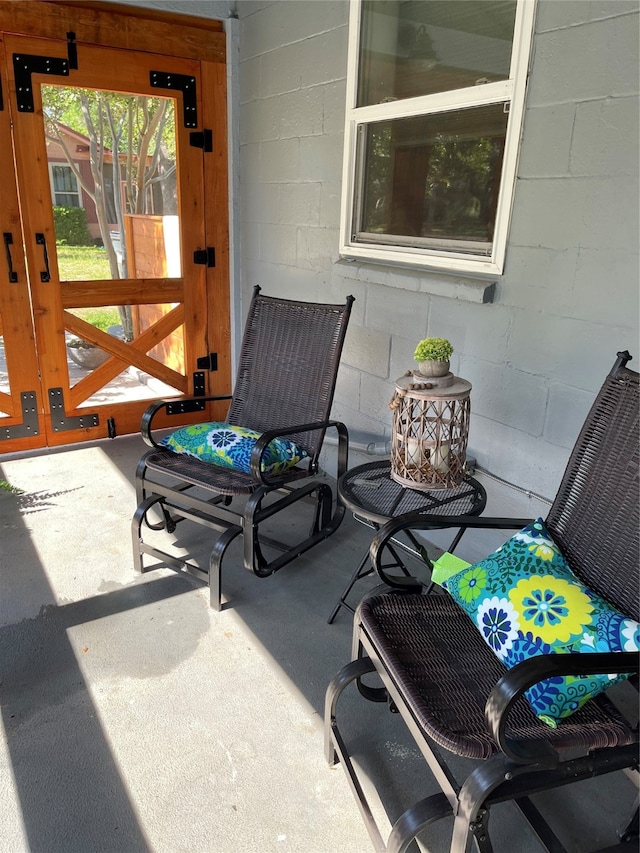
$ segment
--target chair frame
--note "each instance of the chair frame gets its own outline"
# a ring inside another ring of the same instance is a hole
[[[176,401],[160,401],[151,405],[143,415],[141,430],[143,441],[152,448],[140,459],[136,471],[136,493],[137,507],[132,520],[132,539],[135,567],[141,574],[161,566],[145,566],[144,555],[152,556],[164,566],[195,577],[209,584],[211,607],[218,611],[222,609],[221,592],[222,562],[229,546],[238,536],[244,535],[243,560],[246,569],[261,578],[269,576],[333,534],[341,524],[345,510],[326,479],[319,475],[319,457],[326,430],[334,430],[337,435],[337,478],[348,469],[348,430],[342,422],[328,418],[299,424],[288,422],[284,413],[277,428],[261,429],[255,418],[252,423],[229,422],[259,430],[261,435],[254,445],[250,458],[250,475],[229,471],[191,457],[181,456],[159,445],[152,431],[155,417],[162,412],[169,414],[176,411]],[[251,345],[249,326],[264,302],[276,307],[318,310],[335,320],[334,338],[327,359],[323,411],[328,416],[331,407],[341,352],[354,298],[349,295],[344,305],[324,305],[262,296],[257,286],[253,294],[239,362],[237,390]],[[143,540],[143,527],[173,533],[178,522],[188,519],[218,533],[210,553],[208,570]],[[308,535],[293,545],[265,536],[259,526],[303,498],[312,500],[313,514]],[[287,473],[268,477],[261,469],[262,458],[270,442],[278,436],[292,436],[309,451],[309,457]],[[230,400],[230,413],[243,411],[234,394],[199,397],[179,402],[179,406],[196,404],[201,410],[207,402]],[[153,522],[147,514],[156,504],[161,514],[161,521]],[[265,546],[280,551],[279,555],[270,559],[264,553]],[[243,505],[236,507],[230,505],[237,496]]]
[[[543,655],[524,661],[502,675],[487,698],[485,710],[486,725],[493,738],[494,752],[477,766],[461,785],[449,770],[443,749],[430,738],[411,704],[411,693],[418,694],[420,688],[408,682],[407,671],[397,672],[383,659],[381,641],[367,629],[365,612],[373,612],[377,602],[395,596],[424,601],[424,595],[416,595],[416,580],[389,575],[384,569],[383,556],[390,540],[404,530],[424,530],[463,525],[465,529],[521,529],[531,519],[482,518],[429,518],[413,512],[389,521],[378,533],[371,546],[372,565],[391,590],[363,601],[355,613],[352,660],[338,673],[327,688],[325,708],[325,756],[330,765],[341,762],[377,853],[399,853],[408,849],[416,835],[438,819],[455,815],[450,853],[468,853],[473,842],[481,853],[493,851],[487,827],[491,805],[508,800],[514,802],[546,850],[556,853],[565,849],[529,797],[538,792],[618,770],[639,770],[637,721],[630,731],[629,743],[593,748],[572,757],[551,742],[543,723],[529,741],[517,740],[509,734],[510,714],[526,690],[541,680],[556,675],[582,675],[603,673],[635,673],[632,682],[637,689],[640,656],[636,652]],[[385,845],[337,722],[337,703],[344,690],[354,681],[361,695],[371,701],[386,702],[400,714],[442,790],[412,805],[396,820]],[[563,503],[581,503],[569,479],[572,469],[580,466],[581,440],[588,444],[591,413],[578,439],[547,522],[555,520],[562,532]],[[638,804],[636,800],[630,821],[617,833],[622,842],[629,844],[639,836]],[[592,409],[592,414],[606,389],[625,369],[630,355],[621,352]],[[375,688],[361,681],[369,673],[376,673],[384,686]],[[493,660],[493,655],[477,633],[478,646]],[[606,696],[592,701],[607,703]],[[631,491],[623,499],[634,500]]]

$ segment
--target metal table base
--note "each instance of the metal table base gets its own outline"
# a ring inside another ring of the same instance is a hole
[[[389,460],[382,460],[356,467],[343,474],[338,483],[338,497],[352,513],[357,520],[377,530],[390,519],[409,512],[416,512],[441,516],[461,515],[478,516],[484,511],[486,504],[486,493],[482,485],[471,477],[466,477],[458,487],[420,491],[406,487],[391,479],[391,466]],[[388,549],[393,562],[385,564],[386,568],[399,568],[406,577],[411,574],[400,557],[398,550],[407,551],[411,556],[424,561],[429,568],[431,563],[425,548],[410,531],[404,531],[411,545],[394,538]],[[343,591],[328,620],[329,624],[333,622],[341,607],[345,607],[353,614],[354,608],[346,600],[357,581],[373,573],[367,549]],[[465,527],[460,527],[448,549],[453,553],[465,531]]]

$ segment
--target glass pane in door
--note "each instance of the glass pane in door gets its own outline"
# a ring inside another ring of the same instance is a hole
[[[4,341],[4,337],[0,334],[0,394],[10,395],[10,390],[8,372],[7,368]],[[0,402],[0,418],[7,416],[7,413],[3,411],[3,408]]]
[[[154,305],[118,306],[70,309],[65,314],[65,336],[69,382],[76,407],[84,407],[107,403],[113,403],[175,396],[185,392],[184,329],[178,304]],[[99,382],[94,381],[91,374],[99,369],[113,355],[119,355],[110,348],[112,341],[128,344],[129,355],[126,361],[116,362],[107,376],[102,376]],[[90,342],[91,330],[84,329],[84,337],[75,324],[76,318],[108,336],[104,345]],[[170,322],[172,317],[176,317],[163,331],[162,336],[154,334],[156,323]],[[134,352],[146,355],[147,363],[141,366],[135,363]]]
[[[42,93],[51,193],[56,234],[56,246],[60,281],[86,281],[128,278],[132,279],[173,278],[181,276],[174,99],[43,84]]]

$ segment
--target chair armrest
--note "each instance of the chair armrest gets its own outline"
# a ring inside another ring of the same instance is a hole
[[[558,761],[558,756],[547,741],[540,741],[524,744],[507,737],[506,732],[510,710],[514,704],[530,687],[549,677],[568,675],[591,675],[605,673],[638,673],[640,669],[640,655],[636,652],[590,652],[570,654],[546,654],[533,657],[519,663],[502,676],[490,694],[485,707],[485,717],[495,740],[501,750],[509,759],[520,764],[528,765],[542,762]]]
[[[288,435],[334,428],[338,431],[338,449],[337,478],[346,472],[348,464],[348,430],[344,423],[332,420],[327,420],[265,431],[256,442],[251,453],[250,460],[251,476],[257,481],[272,488],[287,481],[286,477],[269,478],[261,470],[262,457],[271,441],[276,438]]]
[[[382,564],[383,552],[389,540],[404,530],[420,530],[441,529],[453,527],[467,529],[521,529],[531,522],[531,519],[500,518],[458,515],[442,516],[412,512],[400,515],[390,520],[380,528],[373,540],[370,549],[371,562],[375,570],[383,582],[396,589],[414,591],[422,585],[415,578],[387,575]],[[423,559],[429,566],[430,562],[426,549],[420,548]]]
[[[186,398],[181,398],[178,400],[164,400],[153,403],[146,409],[142,417],[141,426],[141,432],[144,442],[151,447],[160,448],[151,433],[153,419],[160,410],[165,409],[170,405],[177,405],[181,403],[196,402],[207,402],[221,400],[230,400],[232,395],[229,394],[225,395],[221,395]]]

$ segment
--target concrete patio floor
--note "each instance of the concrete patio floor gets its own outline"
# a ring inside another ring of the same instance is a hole
[[[0,491],[0,654],[3,733],[0,743],[0,850],[4,853],[140,853],[145,850],[160,853],[369,853],[371,845],[341,768],[328,768],[323,757],[323,702],[327,683],[350,656],[351,615],[343,609],[331,627],[325,621],[372,533],[349,517],[334,537],[271,578],[260,580],[243,571],[235,544],[224,562],[223,591],[229,605],[219,614],[209,608],[208,590],[194,580],[163,569],[139,576],[133,572],[129,528],[134,502],[133,474],[144,446],[138,436],[48,452],[0,457],[0,477],[24,492],[20,496]],[[379,818],[395,818],[406,806],[437,788],[399,717],[346,692],[340,716],[380,794]],[[622,774],[538,797],[539,808],[553,812],[557,830],[569,849],[581,853],[615,843],[615,828],[629,816],[635,784]],[[509,805],[495,808],[491,822],[497,853],[540,849],[517,814]],[[432,827],[424,840],[423,850],[446,851],[451,820]],[[202,529],[184,525],[177,532],[184,548],[202,540]]]

